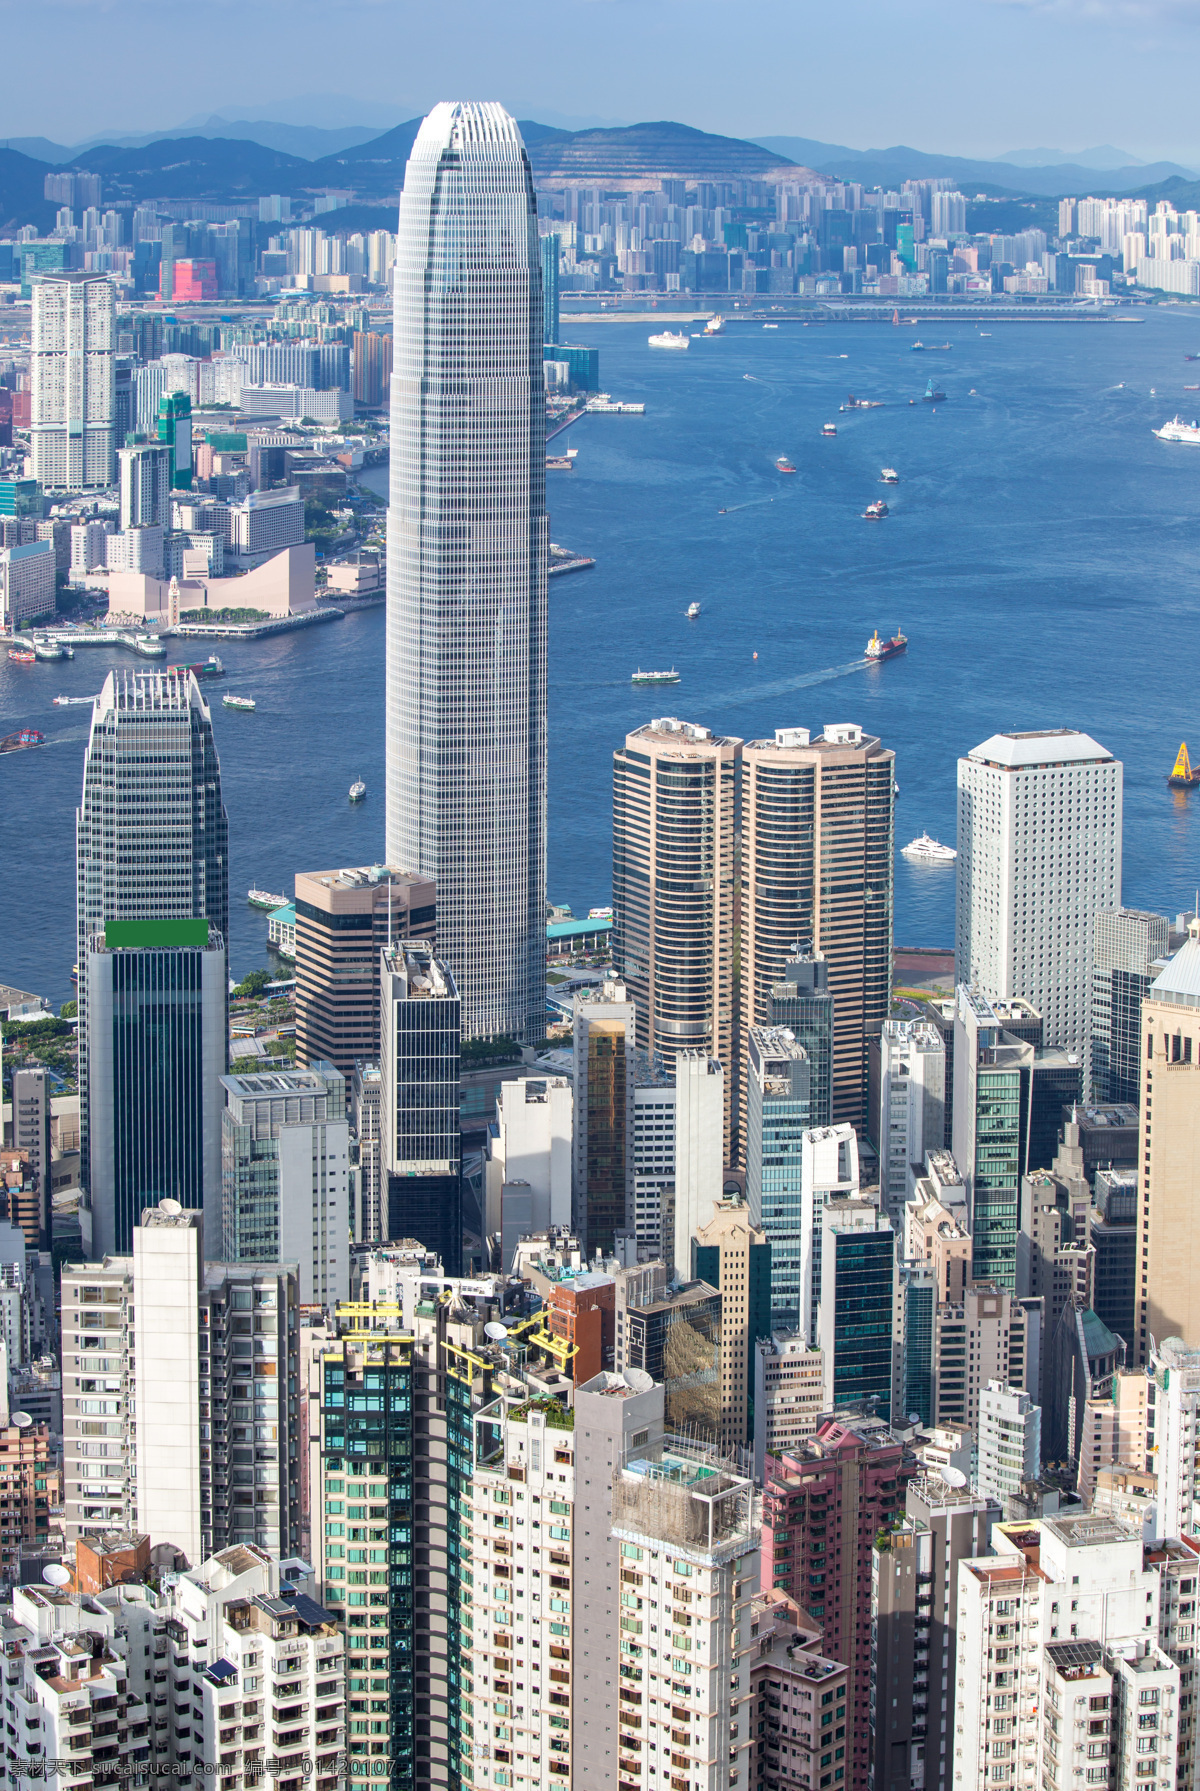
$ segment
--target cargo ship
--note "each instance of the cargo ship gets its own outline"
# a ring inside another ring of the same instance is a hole
[[[870,400],[857,398],[851,393],[840,407],[841,412],[851,412],[883,407],[883,401]]]
[[[789,458],[785,455],[780,455],[776,460],[775,467],[778,472],[785,474],[794,474],[796,470],[795,466],[791,463]]]
[[[0,739],[0,753],[6,753],[45,744],[45,735],[35,728],[25,727]]]
[[[1191,765],[1186,741],[1181,741],[1178,753],[1172,771],[1167,780],[1170,788],[1177,789],[1190,789],[1200,782],[1200,771],[1194,770]]]
[[[193,674],[199,681],[223,676],[225,669],[221,660],[215,655],[211,655],[207,661],[190,664],[171,664],[165,669],[170,673],[185,676],[189,673]]]
[[[905,653],[907,646],[907,637],[900,631],[888,640],[881,641],[876,630],[865,648],[865,658],[878,662]]]

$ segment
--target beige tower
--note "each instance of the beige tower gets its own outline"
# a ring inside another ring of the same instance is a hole
[[[747,742],[741,754],[741,948],[743,1052],[745,1029],[770,1022],[771,985],[778,984],[796,943],[824,954],[834,1006],[832,1121],[864,1126],[867,1118],[867,1040],[889,1016],[891,992],[894,754],[857,725],[828,725],[815,739],[803,728],[777,729],[774,739]]]
[[[723,1201],[717,1206],[710,1221],[695,1233],[693,1273],[719,1290],[722,1299],[720,1368],[721,1398],[719,1448],[728,1454],[736,1451],[750,1439],[750,1420],[756,1341],[770,1334],[770,1247],[765,1232],[752,1224],[745,1203]]]
[[[1145,1363],[1152,1351],[1171,1337],[1179,1337],[1188,1348],[1200,1348],[1200,1232],[1196,1220],[1200,1175],[1200,936],[1193,921],[1191,936],[1150,987],[1141,1007],[1143,1040],[1139,1164],[1139,1237],[1140,1257],[1135,1351],[1137,1363]]]
[[[614,756],[614,963],[636,1007],[637,1043],[672,1070],[681,1049],[703,1050],[725,1067],[725,1162],[739,1160],[737,1059],[736,802],[741,740],[715,736],[706,727],[662,717],[631,733]]]

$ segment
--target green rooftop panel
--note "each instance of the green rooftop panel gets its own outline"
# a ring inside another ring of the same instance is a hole
[[[206,948],[209,942],[209,920],[204,918],[133,921],[106,921],[105,926],[105,944],[107,949],[159,949]]]

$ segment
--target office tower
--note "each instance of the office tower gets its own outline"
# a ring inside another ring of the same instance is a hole
[[[841,1199],[824,1206],[820,1292],[816,1338],[824,1359],[825,1410],[841,1410],[868,1405],[886,1420],[891,1414],[893,1379],[893,1319],[895,1284],[895,1234],[887,1217],[869,1200]]]
[[[832,1121],[866,1125],[868,1100],[867,1040],[889,1015],[891,993],[894,754],[855,724],[827,725],[815,740],[805,728],[778,729],[773,740],[747,741],[742,751],[741,947],[743,1027],[768,1022],[772,995],[799,940],[824,958],[834,1004]]]
[[[612,1253],[616,1234],[632,1225],[634,1082],[629,1063],[635,1040],[635,1010],[621,982],[607,980],[594,993],[582,992],[575,996],[573,1028],[574,1075],[573,1228],[587,1254],[599,1247],[606,1255]]]
[[[660,1441],[632,1439],[612,1481],[612,1530],[620,1545],[620,1582],[623,1609],[620,1689],[627,1694],[641,1687],[644,1712],[656,1694],[669,1727],[671,1773],[685,1783],[741,1784],[754,1756],[757,1711],[751,1700],[751,1661],[755,1651],[750,1618],[758,1566],[758,1533],[753,1482],[719,1454],[692,1439],[669,1436]],[[617,1704],[617,1783],[646,1791],[662,1783],[644,1743],[644,1717],[628,1694]],[[603,1785],[599,1773],[587,1782]]]
[[[310,1451],[314,1509],[320,1504],[326,1520],[315,1554],[320,1596],[346,1627],[351,1722],[348,1750],[354,1776],[388,1778],[391,1784],[423,1791],[458,1783],[462,1694],[469,1689],[462,1672],[463,1637],[473,1628],[473,1614],[459,1604],[470,1573],[470,1540],[463,1523],[474,1453],[472,1426],[477,1412],[494,1398],[491,1357],[477,1313],[453,1284],[433,1315],[418,1310],[406,1327],[398,1307],[346,1308],[318,1353],[314,1383],[319,1420]]]
[[[722,1200],[709,1221],[696,1232],[692,1253],[692,1277],[717,1288],[721,1296],[721,1427],[717,1446],[728,1455],[740,1450],[753,1436],[755,1345],[770,1333],[771,1249],[764,1232],[751,1223],[745,1203]]]
[[[1101,1168],[1112,1170],[1136,1180],[1139,1144],[1139,1111],[1137,1103],[1120,1103],[1099,1107],[1088,1105],[1063,1114],[1064,1122],[1069,1119],[1078,1125],[1080,1141],[1083,1150],[1085,1175],[1093,1181]]]
[[[1117,1474],[1125,1472],[1141,1477],[1149,1461],[1149,1393],[1154,1381],[1144,1368],[1117,1368],[1113,1377],[1111,1392],[1089,1402],[1084,1413],[1076,1483],[1078,1492],[1087,1507],[1116,1516],[1127,1516],[1127,1510],[1120,1507]],[[1103,1507],[1096,1502],[1106,1470],[1112,1476],[1107,1485],[1108,1501]],[[1143,1491],[1150,1499],[1157,1499],[1157,1476],[1151,1476],[1153,1484]],[[1172,1533],[1180,1534],[1178,1523]],[[1143,1490],[1135,1479],[1134,1487]]]
[[[1097,1315],[1112,1332],[1126,1341],[1132,1359],[1136,1328],[1138,1243],[1137,1238],[1137,1176],[1113,1170],[1098,1170],[1095,1181],[1095,1204],[1088,1221],[1088,1237],[1094,1253],[1094,1280],[1092,1305]]]
[[[381,1172],[387,1184],[387,1237],[414,1238],[437,1252],[449,1274],[460,1273],[462,1242],[461,1138],[459,1125],[460,999],[448,966],[434,956],[431,945],[415,939],[385,947],[381,956]]]
[[[1044,1169],[1053,1163],[1061,1138],[1064,1113],[1073,1112],[1082,1097],[1084,1066],[1082,1053],[1063,1047],[1035,1047],[1032,1060],[1023,1079],[1023,1102],[1021,1167],[1023,1174]]]
[[[1140,1106],[1140,1276],[1136,1337],[1131,1340],[1133,1361],[1145,1362],[1155,1344],[1177,1336],[1188,1348],[1200,1347],[1200,1263],[1195,1254],[1195,1167],[1200,1155],[1200,924],[1193,921],[1188,939],[1156,978],[1142,1004],[1142,1090]]]
[[[511,1272],[513,1254],[520,1237],[571,1227],[572,1204],[572,1085],[562,1076],[521,1076],[500,1086],[496,1103],[496,1118],[485,1139],[485,1241],[491,1246],[500,1238],[500,1266],[503,1273]]]
[[[780,980],[771,985],[766,1020],[767,1026],[788,1030],[805,1050],[810,1064],[810,1126],[832,1125],[833,1043],[834,1002],[828,986],[828,967],[822,955],[796,949],[784,962]]]
[[[1110,1397],[1115,1373],[1125,1360],[1125,1342],[1113,1336],[1082,1299],[1073,1299],[1064,1306],[1052,1331],[1046,1331],[1045,1364],[1042,1377],[1043,1447],[1046,1460],[1077,1466],[1081,1458],[1085,1412],[1088,1401]]]
[[[1094,1278],[1094,1256],[1087,1236],[1092,1194],[1085,1177],[1077,1124],[1066,1122],[1063,1139],[1051,1167],[1021,1177],[1020,1224],[1017,1240],[1016,1290],[1021,1297],[1040,1297],[1044,1300],[1048,1332],[1052,1330],[1064,1302],[1079,1295],[1090,1305]]]
[[[934,1423],[940,1428],[957,1427],[972,1431],[977,1427],[981,1392],[990,1379],[1037,1395],[1044,1345],[1041,1300],[1018,1300],[1008,1291],[990,1283],[969,1282],[960,1299],[939,1303],[935,1309],[933,1355],[935,1378]]]
[[[172,1751],[182,1770],[250,1786],[266,1778],[265,1761],[272,1761],[276,1775],[316,1775],[318,1781],[342,1771],[346,1750],[346,1638],[335,1615],[286,1582],[289,1567],[251,1543],[219,1551],[178,1576],[166,1614],[171,1682],[175,1696],[176,1724]],[[191,1729],[179,1732],[178,1715],[189,1690]]]
[[[1038,1759],[1055,1791],[1073,1784],[1074,1755],[1061,1742],[1077,1734],[1076,1722],[1106,1724],[1094,1743],[1108,1785],[1122,1790],[1144,1781],[1164,1791],[1176,1782],[1175,1742],[1179,1670],[1158,1649],[1159,1572],[1144,1560],[1141,1530],[1109,1518],[1070,1514],[995,1526],[990,1535],[995,1554],[963,1561],[958,1577],[954,1791],[983,1791],[984,1785],[1011,1791],[1024,1782],[1023,1760]],[[1124,1712],[1130,1698],[1135,1712],[1158,1719],[1139,1732],[1157,1735],[1155,1754],[1140,1757],[1156,1770],[1139,1781],[1134,1769],[1136,1743],[1126,1730]],[[1119,1701],[1109,1680],[1123,1665],[1131,1668]],[[995,1752],[998,1722],[1003,1722],[1004,1755]]]
[[[844,1783],[855,1791],[866,1791],[871,1745],[870,1715],[872,1547],[881,1530],[889,1529],[903,1509],[905,1483],[911,1473],[903,1445],[881,1421],[848,1415],[827,1418],[800,1448],[766,1459],[762,1537],[762,1584],[790,1596],[822,1626],[824,1653],[849,1667]]]
[[[676,1079],[665,1072],[660,1063],[635,1050],[626,1065],[634,1086],[634,1128],[633,1145],[634,1229],[638,1246],[658,1255],[669,1253],[672,1245],[676,1157],[675,1140],[676,1118]],[[671,1219],[671,1238],[664,1235],[663,1213]]]
[[[352,1215],[352,1235],[356,1243],[376,1243],[383,1239],[385,1231],[385,1212],[382,1196],[381,1132],[382,1106],[382,1079],[378,1062],[355,1062],[350,1095],[350,1116],[352,1133],[357,1143],[358,1172],[353,1185],[355,1209]]]
[[[954,1762],[953,1721],[956,1699],[956,1610],[958,1563],[987,1550],[992,1524],[1001,1518],[997,1503],[930,1470],[907,1484],[904,1515],[890,1532],[877,1540],[873,1556],[871,1709],[873,1726],[872,1791],[908,1791],[916,1777],[929,1791],[949,1791]]]
[[[392,336],[375,332],[356,330],[353,335],[352,350],[352,394],[356,403],[371,408],[381,407],[387,402],[392,371],[393,343]]]
[[[941,1180],[936,1171],[940,1169],[952,1173],[957,1182],[957,1171],[948,1152],[928,1153],[926,1161],[936,1172],[916,1179],[913,1198],[906,1204],[903,1255],[909,1263],[926,1264],[933,1270],[936,1301],[959,1301],[971,1276],[971,1240],[965,1228],[966,1210],[961,1187]]]
[[[205,1263],[198,1215],[168,1200],[147,1209],[134,1233],[132,1254],[107,1257],[104,1262],[64,1266],[62,1281],[64,1504],[67,1535],[114,1527],[148,1532],[153,1543],[174,1543],[191,1561],[236,1543],[254,1543],[280,1558],[294,1552],[299,1508],[298,1470],[294,1450],[297,1363],[297,1278],[291,1265]],[[96,1362],[105,1362],[109,1381],[102,1414],[93,1411]]]
[[[751,1027],[748,1034],[746,1068],[747,1106],[746,1197],[752,1222],[763,1227],[771,1246],[771,1329],[809,1333],[802,1295],[803,1255],[803,1138],[811,1123],[811,1063],[804,1047],[786,1027]]]
[[[988,1000],[976,989],[959,985],[957,993],[954,1064],[954,1156],[966,1187],[973,1247],[974,1278],[1015,1288],[1017,1227],[1022,1135],[1022,1089],[1032,1065],[1035,1047],[1006,1034]]]
[[[755,1477],[760,1481],[764,1478],[766,1456],[794,1453],[817,1428],[818,1415],[824,1410],[824,1385],[823,1362],[820,1350],[806,1343],[799,1334],[778,1332],[759,1339],[754,1346],[753,1440]]]
[[[956,937],[956,981],[975,986],[985,998],[1024,997],[1035,1005],[1045,1020],[1045,1042],[1083,1052],[1089,1031],[1094,923],[1097,910],[1118,908],[1121,890],[1122,765],[1090,737],[1070,729],[995,734],[958,762],[958,867]]]
[[[543,312],[543,328],[542,337],[544,345],[558,344],[560,339],[559,270],[561,247],[561,238],[558,233],[550,232],[541,235],[539,244],[540,252]]]
[[[1086,1091],[1090,1103],[1101,1104],[1121,1102],[1137,1104],[1140,1094],[1142,1050],[1141,1045],[1141,1005],[1154,978],[1156,961],[1167,958],[1169,947],[1169,926],[1166,916],[1120,907],[1097,912],[1094,923],[1090,1025],[1090,1050]]]
[[[515,123],[495,104],[440,104],[425,119],[412,149],[401,196],[395,267],[394,364],[391,386],[392,475],[388,529],[387,766],[387,850],[390,861],[422,868],[438,883],[438,946],[462,995],[465,1036],[505,1035],[534,1044],[545,1030],[546,592],[545,432],[541,286],[536,207],[528,161]]]
[[[1022,1482],[1036,1480],[1041,1470],[1041,1409],[1024,1389],[1012,1388],[999,1381],[988,1381],[979,1396],[977,1485],[979,1493],[1004,1505],[1021,1492]]]
[[[879,1060],[878,1098],[874,1115],[880,1164],[880,1196],[884,1209],[898,1227],[907,1196],[910,1165],[922,1163],[927,1150],[941,1148],[944,1131],[945,1079],[945,1054],[939,1030],[924,1021],[888,1020],[883,1023],[878,1046]]]
[[[614,755],[613,866],[613,961],[636,1009],[637,1045],[672,1069],[680,1050],[701,1051],[720,1062],[725,1072],[724,1162],[737,1162],[739,1116],[734,935],[736,818],[740,740],[715,736],[706,727],[662,717],[632,732]]]
[[[303,1064],[327,1060],[349,1078],[357,1061],[378,1061],[380,1046],[380,952],[393,939],[434,939],[436,918],[436,889],[430,878],[377,865],[295,875],[297,1061]]]
[[[824,1211],[829,1204],[859,1195],[859,1165],[856,1134],[852,1126],[844,1124],[833,1127],[810,1129],[800,1135],[801,1199],[799,1233],[799,1303],[797,1327],[815,1344],[818,1332],[818,1310],[821,1296]],[[775,1250],[770,1226],[764,1226]]]
[[[932,1263],[925,1261],[905,1261],[900,1259],[898,1241],[893,1322],[894,1343],[892,1409],[896,1416],[918,1421],[925,1426],[932,1425],[934,1406],[935,1368],[933,1357],[934,1320],[937,1304],[937,1277]]]
[[[80,966],[80,988],[86,983],[88,1087],[88,1205],[81,1215],[87,1252],[98,1261],[111,1254],[128,1254],[144,1207],[166,1195],[203,1215],[206,1254],[222,1256],[220,1201],[222,1074],[226,1066],[228,973],[225,941],[206,918],[108,921],[89,937]]]
[[[757,1633],[757,1654],[751,1670],[752,1699],[765,1718],[765,1744],[760,1734],[757,1768],[761,1784],[788,1788],[817,1784],[827,1772],[832,1782],[839,1728],[844,1741],[848,1669],[818,1653],[819,1632],[794,1603],[771,1594],[761,1594],[754,1600],[752,1633]]]
[[[725,1424],[722,1373],[722,1298],[718,1289],[701,1279],[629,1293],[622,1331],[618,1332],[615,1368],[641,1370],[663,1387],[665,1421],[669,1432],[715,1441]]]
[[[170,451],[171,490],[190,490],[193,482],[191,399],[187,391],[177,390],[163,394],[159,400],[157,418],[157,441]]]
[[[675,1177],[670,1226],[662,1224],[664,1255],[680,1276],[687,1273],[691,1258],[691,1241],[701,1227],[708,1222],[723,1192],[724,1120],[728,1110],[725,1097],[726,1081],[723,1066],[702,1050],[685,1049],[676,1053],[674,1064],[675,1084]]]
[[[136,527],[159,526],[165,530],[171,528],[171,453],[169,447],[157,444],[143,443],[138,445],[120,447],[118,451],[120,502],[119,525],[122,532]]]
[[[487,1435],[489,1454],[477,1462],[464,1503],[464,1519],[471,1531],[471,1574],[476,1593],[471,1625],[463,1632],[466,1732],[484,1745],[470,1748],[476,1764],[470,1778],[476,1785],[509,1784],[517,1752],[531,1769],[533,1785],[569,1784],[572,1776],[571,1732],[573,1693],[584,1688],[572,1669],[572,1587],[576,1436],[569,1413],[549,1400],[498,1407]],[[495,1725],[494,1698],[512,1698],[514,1723]]]
[[[32,1249],[48,1249],[51,1245],[51,1195],[52,1191],[51,1098],[48,1071],[36,1067],[14,1067],[12,1073],[12,1143],[14,1151],[26,1161],[29,1173],[35,1184],[38,1204],[36,1238],[27,1242]]]
[[[108,676],[92,714],[80,805],[76,815],[77,895],[77,962],[85,967],[89,938],[110,920],[134,922],[207,918],[212,931],[228,939],[228,828],[210,714],[194,676],[113,672]],[[89,1114],[86,981],[79,984],[79,1078],[82,1163],[87,1166]]]
[[[104,274],[61,273],[41,276],[32,282],[31,355],[30,359],[32,475],[44,489],[104,490],[113,483],[115,439],[115,288]]]
[[[299,1304],[329,1308],[349,1298],[350,1178],[350,1129],[346,1118],[345,1079],[329,1064],[302,1070],[222,1077],[225,1101],[220,1133],[221,1257],[226,1262],[279,1260],[298,1264]]]
[[[1197,1424],[1200,1420],[1200,1350],[1188,1348],[1177,1338],[1166,1338],[1152,1353],[1146,1369],[1148,1400],[1145,1415],[1145,1447],[1157,1475],[1156,1502],[1157,1509],[1156,1532],[1157,1537],[1182,1537],[1196,1534],[1200,1489],[1200,1469],[1196,1449]]]

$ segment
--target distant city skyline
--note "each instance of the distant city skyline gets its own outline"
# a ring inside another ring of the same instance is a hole
[[[768,0],[741,11],[735,33],[723,8],[662,6],[639,15],[637,55],[626,32],[610,28],[622,6],[575,5],[552,15],[570,87],[529,90],[530,51],[541,44],[549,15],[525,2],[500,13],[474,4],[451,16],[346,0],[333,12],[302,0],[284,18],[276,4],[255,0],[213,18],[236,18],[240,75],[233,75],[220,30],[195,31],[194,14],[156,8],[153,54],[173,69],[169,87],[152,79],[137,21],[146,15],[144,0],[59,0],[77,52],[67,60],[44,58],[47,9],[5,9],[6,41],[23,78],[7,99],[5,135],[80,141],[99,132],[165,131],[217,110],[254,118],[297,117],[297,95],[320,99],[331,113],[310,122],[342,125],[392,114],[415,118],[452,93],[500,100],[515,117],[549,121],[622,117],[634,122],[671,118],[731,136],[794,134],[867,148],[903,143],[941,153],[988,158],[1045,141],[1050,117],[1055,141],[1086,146],[1111,133],[1095,125],[1097,96],[1121,93],[1121,143],[1140,159],[1200,162],[1190,120],[1162,107],[1157,72],[1194,51],[1200,23],[1190,9],[1168,4],[998,3],[967,9],[929,0],[904,34],[894,35],[877,0],[855,0],[835,16],[787,10]],[[829,77],[798,91],[793,72],[797,57]],[[855,44],[853,83],[836,79],[849,40]],[[324,92],[311,95],[317,41]],[[392,72],[403,69],[404,97],[396,98]],[[310,14],[318,35],[302,28]]]

